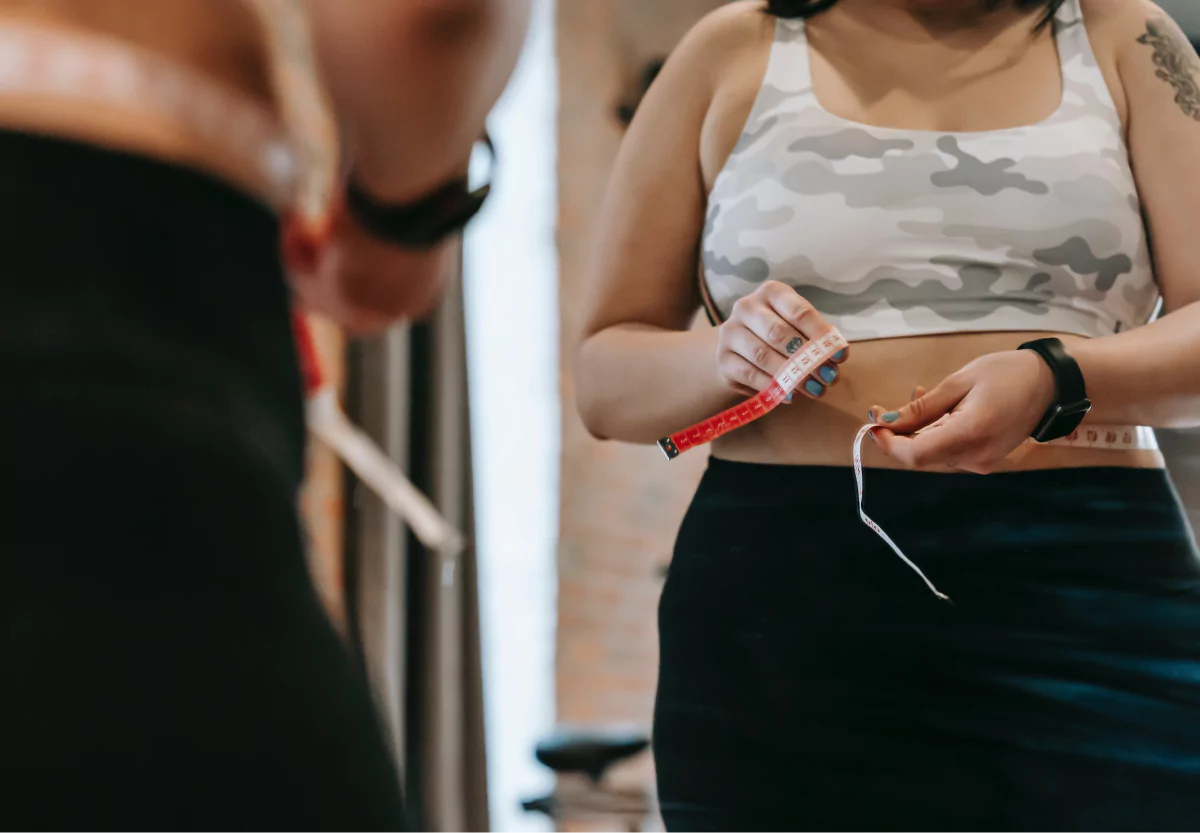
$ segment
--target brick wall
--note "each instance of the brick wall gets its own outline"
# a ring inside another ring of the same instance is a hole
[[[705,462],[703,454],[689,455],[668,465],[657,448],[596,442],[587,435],[575,411],[571,363],[581,327],[597,213],[623,132],[613,110],[650,60],[666,54],[700,16],[721,4],[720,0],[559,0],[557,25],[560,84],[559,151],[562,378],[563,414],[559,570],[559,621],[557,655],[557,710],[560,724],[630,723],[650,726],[657,664],[656,606],[661,587],[660,570],[669,562],[674,536]],[[652,781],[652,767],[643,760],[616,776],[622,779]]]

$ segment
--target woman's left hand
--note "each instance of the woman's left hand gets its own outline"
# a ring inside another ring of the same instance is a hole
[[[872,433],[878,445],[889,456],[910,468],[948,467],[981,474],[994,472],[1009,454],[1027,440],[1055,399],[1056,385],[1053,373],[1037,354],[1027,349],[986,355],[945,379],[939,386],[895,412],[878,407],[871,408],[872,421],[883,427]]]

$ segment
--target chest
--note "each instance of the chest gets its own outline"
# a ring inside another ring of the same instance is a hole
[[[1031,128],[981,134],[927,133],[876,130],[852,123],[828,119],[820,109],[789,113],[793,125],[762,137],[733,156],[711,193],[705,249],[719,255],[763,251],[775,262],[801,255],[820,258],[824,275],[837,276],[863,255],[863,241],[870,241],[871,257],[896,265],[928,263],[935,256],[954,258],[959,251],[975,259],[1034,266],[1056,248],[1082,246],[1092,254],[1127,251],[1140,237],[1140,211],[1137,193],[1118,132],[1101,123],[1063,118]]]
[[[805,28],[807,61],[814,97],[825,110],[837,116],[868,125],[922,131],[947,132],[992,131],[1041,122],[1057,109],[1063,91],[1059,54],[1051,28],[1031,32],[1028,20],[990,37],[969,38],[960,43],[931,39],[918,42],[857,31],[852,27],[834,25],[826,27],[819,18]]]

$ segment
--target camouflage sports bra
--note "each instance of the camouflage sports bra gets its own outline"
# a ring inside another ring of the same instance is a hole
[[[779,19],[766,77],[742,137],[712,189],[703,241],[703,292],[711,317],[727,318],[735,301],[768,279],[790,284],[851,341],[966,331],[1049,331],[1096,338],[1148,323],[1159,301],[1139,200],[1118,114],[1090,45],[1078,0],[1066,0],[1053,21],[1065,87],[1061,104],[1050,117],[1032,126],[974,133],[931,132],[871,127],[834,116],[820,106],[813,92],[804,22]]]

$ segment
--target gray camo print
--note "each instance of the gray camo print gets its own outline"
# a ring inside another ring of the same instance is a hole
[[[1037,330],[1101,336],[1145,324],[1159,302],[1139,200],[1117,113],[1088,41],[1078,0],[1066,0],[1055,21],[1064,81],[1063,102],[1053,115],[1035,125],[982,133],[938,133],[869,127],[837,117],[822,109],[812,92],[803,22],[780,20],[768,70],[745,131],[711,193],[702,251],[704,278],[719,316],[728,317],[734,303],[767,279],[787,282],[814,304],[850,341],[923,333],[999,330]]]

